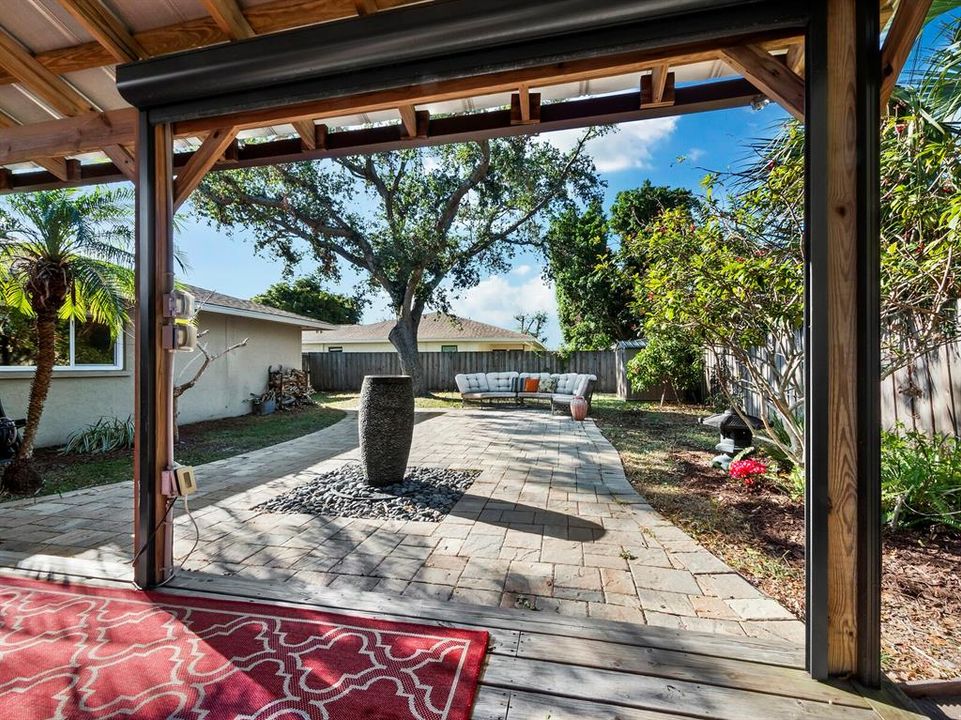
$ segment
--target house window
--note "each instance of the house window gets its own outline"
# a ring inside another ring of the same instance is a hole
[[[328,347],[328,352],[333,353],[342,353],[343,351],[343,347],[341,346],[331,346],[333,347]]]
[[[458,345],[441,345],[441,352],[448,353],[454,353],[458,352]]]
[[[121,333],[113,339],[108,326],[92,322],[78,324],[73,321],[59,321],[55,351],[55,370],[118,370],[123,368],[123,338]],[[0,316],[0,370],[33,370],[37,349],[35,332],[31,321],[12,313]]]

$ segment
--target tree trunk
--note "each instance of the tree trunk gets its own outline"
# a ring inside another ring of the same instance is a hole
[[[31,386],[28,409],[23,438],[17,457],[20,462],[32,458],[34,445],[41,417],[50,386],[55,361],[56,341],[56,313],[46,312],[38,315],[36,322],[37,340],[37,349],[36,370]]]
[[[405,312],[398,319],[389,335],[389,340],[398,352],[400,362],[403,374],[411,376],[415,398],[426,396],[428,392],[419,356],[417,335],[420,317],[414,318],[413,314]]]

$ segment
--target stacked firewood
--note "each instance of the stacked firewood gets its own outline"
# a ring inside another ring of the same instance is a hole
[[[316,404],[312,398],[313,391],[309,383],[307,373],[295,368],[286,368],[280,366],[276,369],[269,365],[267,389],[259,398],[261,403],[270,400],[275,400],[278,409],[312,405]]]

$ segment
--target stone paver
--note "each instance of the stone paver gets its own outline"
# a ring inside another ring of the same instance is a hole
[[[373,520],[264,513],[251,509],[264,500],[296,486],[312,475],[358,460],[355,414],[317,433],[197,468],[200,491],[189,504],[201,534],[201,543],[185,564],[186,569],[284,582],[294,579],[324,586],[576,616],[587,616],[711,632],[793,640],[803,639],[803,624],[647,505],[627,481],[617,453],[591,421],[580,424],[540,409],[474,409],[419,414],[410,464],[481,470],[481,474],[448,516],[438,523]],[[131,482],[35,500],[0,505],[0,551],[53,554],[130,563],[132,541],[129,524],[122,519],[133,515]],[[175,556],[187,554],[195,540],[192,522],[177,508]]]

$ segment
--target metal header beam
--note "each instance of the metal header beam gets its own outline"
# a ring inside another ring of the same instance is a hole
[[[733,42],[793,33],[805,27],[809,16],[807,0],[556,0],[550,3],[509,0],[444,0],[402,8],[393,11],[279,33],[120,66],[117,71],[117,89],[134,107],[149,110],[151,122],[171,122],[373,91],[641,50]]]

